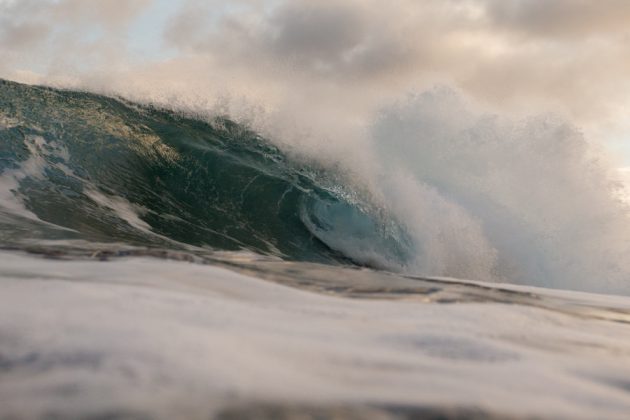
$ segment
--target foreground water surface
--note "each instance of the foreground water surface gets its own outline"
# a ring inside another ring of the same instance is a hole
[[[52,259],[21,253],[0,252],[0,418],[385,418],[626,418],[630,408],[630,300],[620,297],[440,279],[413,279],[370,270],[262,260],[249,254],[219,255],[214,262],[194,262],[143,256],[109,257],[107,262],[92,258]]]

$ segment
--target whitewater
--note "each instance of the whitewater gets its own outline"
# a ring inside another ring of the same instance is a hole
[[[519,118],[481,111],[454,89],[439,87],[385,104],[344,142],[330,142],[311,133],[297,139],[268,121],[257,121],[229,113],[205,112],[175,103],[0,81],[0,418],[626,418],[630,410],[630,215],[626,188],[607,156],[587,142],[580,131],[561,117],[547,115]]]

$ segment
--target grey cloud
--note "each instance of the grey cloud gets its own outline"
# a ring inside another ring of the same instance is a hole
[[[47,0],[20,0],[20,1],[0,3],[0,18],[7,21],[43,22],[56,25],[80,26],[86,24],[100,24],[108,26],[114,26],[126,23],[141,10],[150,4],[154,0],[110,0],[106,1],[90,0],[61,0],[57,1]]]
[[[269,21],[273,29],[272,44],[277,53],[284,56],[299,56],[338,60],[341,55],[355,47],[365,39],[367,29],[359,11],[344,4],[340,5],[332,5],[324,3],[302,5],[298,3],[289,3],[273,15]]]
[[[0,28],[0,43],[4,48],[15,49],[27,48],[37,44],[48,36],[51,30],[50,26],[42,22],[23,22],[1,21],[2,25]]]
[[[196,7],[191,7],[181,11],[179,15],[171,19],[168,26],[165,30],[164,37],[168,44],[174,46],[178,47],[184,50],[194,48],[203,42],[203,38],[208,35],[203,33],[205,28],[209,25],[209,21],[208,16],[209,12],[208,8]]]
[[[58,21],[65,22],[73,25],[79,23],[84,19],[107,26],[117,26],[125,24],[138,13],[151,3],[152,0],[112,0],[102,1],[70,0],[64,0],[50,6],[50,12],[54,19]]]
[[[0,44],[5,60],[4,67],[22,70],[33,68],[40,72],[44,69],[48,71],[70,72],[74,69],[94,65],[112,64],[112,58],[125,46],[123,40],[126,35],[124,28],[138,13],[151,4],[152,0],[110,0],[106,1],[94,0],[20,0],[0,3]]]
[[[422,8],[406,0],[397,0],[399,8],[383,9],[376,1],[321,1],[298,0],[289,2],[283,2],[252,19],[251,14],[245,13],[236,14],[226,13],[214,25],[209,22],[216,19],[216,11],[208,12],[213,18],[203,18],[203,6],[192,1],[181,15],[174,19],[166,32],[166,40],[185,51],[191,51],[227,61],[231,64],[271,68],[275,71],[282,67],[309,74],[337,79],[349,79],[386,76],[388,71],[399,71],[412,65],[419,59],[427,62],[434,53],[435,34],[430,32],[436,25],[435,14],[443,11],[438,2],[428,0]],[[409,8],[415,9],[415,19],[411,19],[400,11]]]
[[[513,0],[509,1],[501,0],[485,0],[487,11],[492,23],[500,27],[521,31],[533,36],[581,37],[600,34],[607,34],[618,31],[627,31],[630,20],[630,2],[623,0],[600,0],[596,1],[588,0]]]

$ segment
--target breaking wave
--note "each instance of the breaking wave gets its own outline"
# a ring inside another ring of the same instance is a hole
[[[374,121],[360,158],[371,163],[353,166],[353,155],[325,159],[313,152],[288,154],[251,128],[225,117],[203,118],[89,93],[30,86],[0,80],[0,239],[5,247],[21,248],[64,243],[116,244],[184,250],[233,251],[243,250],[289,260],[362,265],[414,274],[447,276],[587,290],[627,292],[630,285],[630,222],[627,205],[619,198],[620,186],[611,180],[608,166],[590,151],[580,133],[560,119],[541,117],[516,122],[471,111],[455,93],[441,88],[386,107]]]

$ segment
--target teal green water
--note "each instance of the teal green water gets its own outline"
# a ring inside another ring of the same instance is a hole
[[[0,81],[0,185],[4,190],[0,221],[1,240],[5,245],[15,247],[59,240],[82,240],[94,243],[121,243],[135,246],[171,248],[201,247],[216,250],[246,250],[287,259],[350,264],[342,249],[333,249],[325,242],[334,236],[343,236],[345,243],[354,239],[378,244],[379,252],[397,265],[403,265],[412,248],[402,228],[396,224],[381,222],[382,215],[372,216],[369,203],[357,199],[348,188],[337,183],[333,174],[315,165],[294,162],[255,132],[226,118],[203,121],[168,111],[89,93],[65,91]]]

